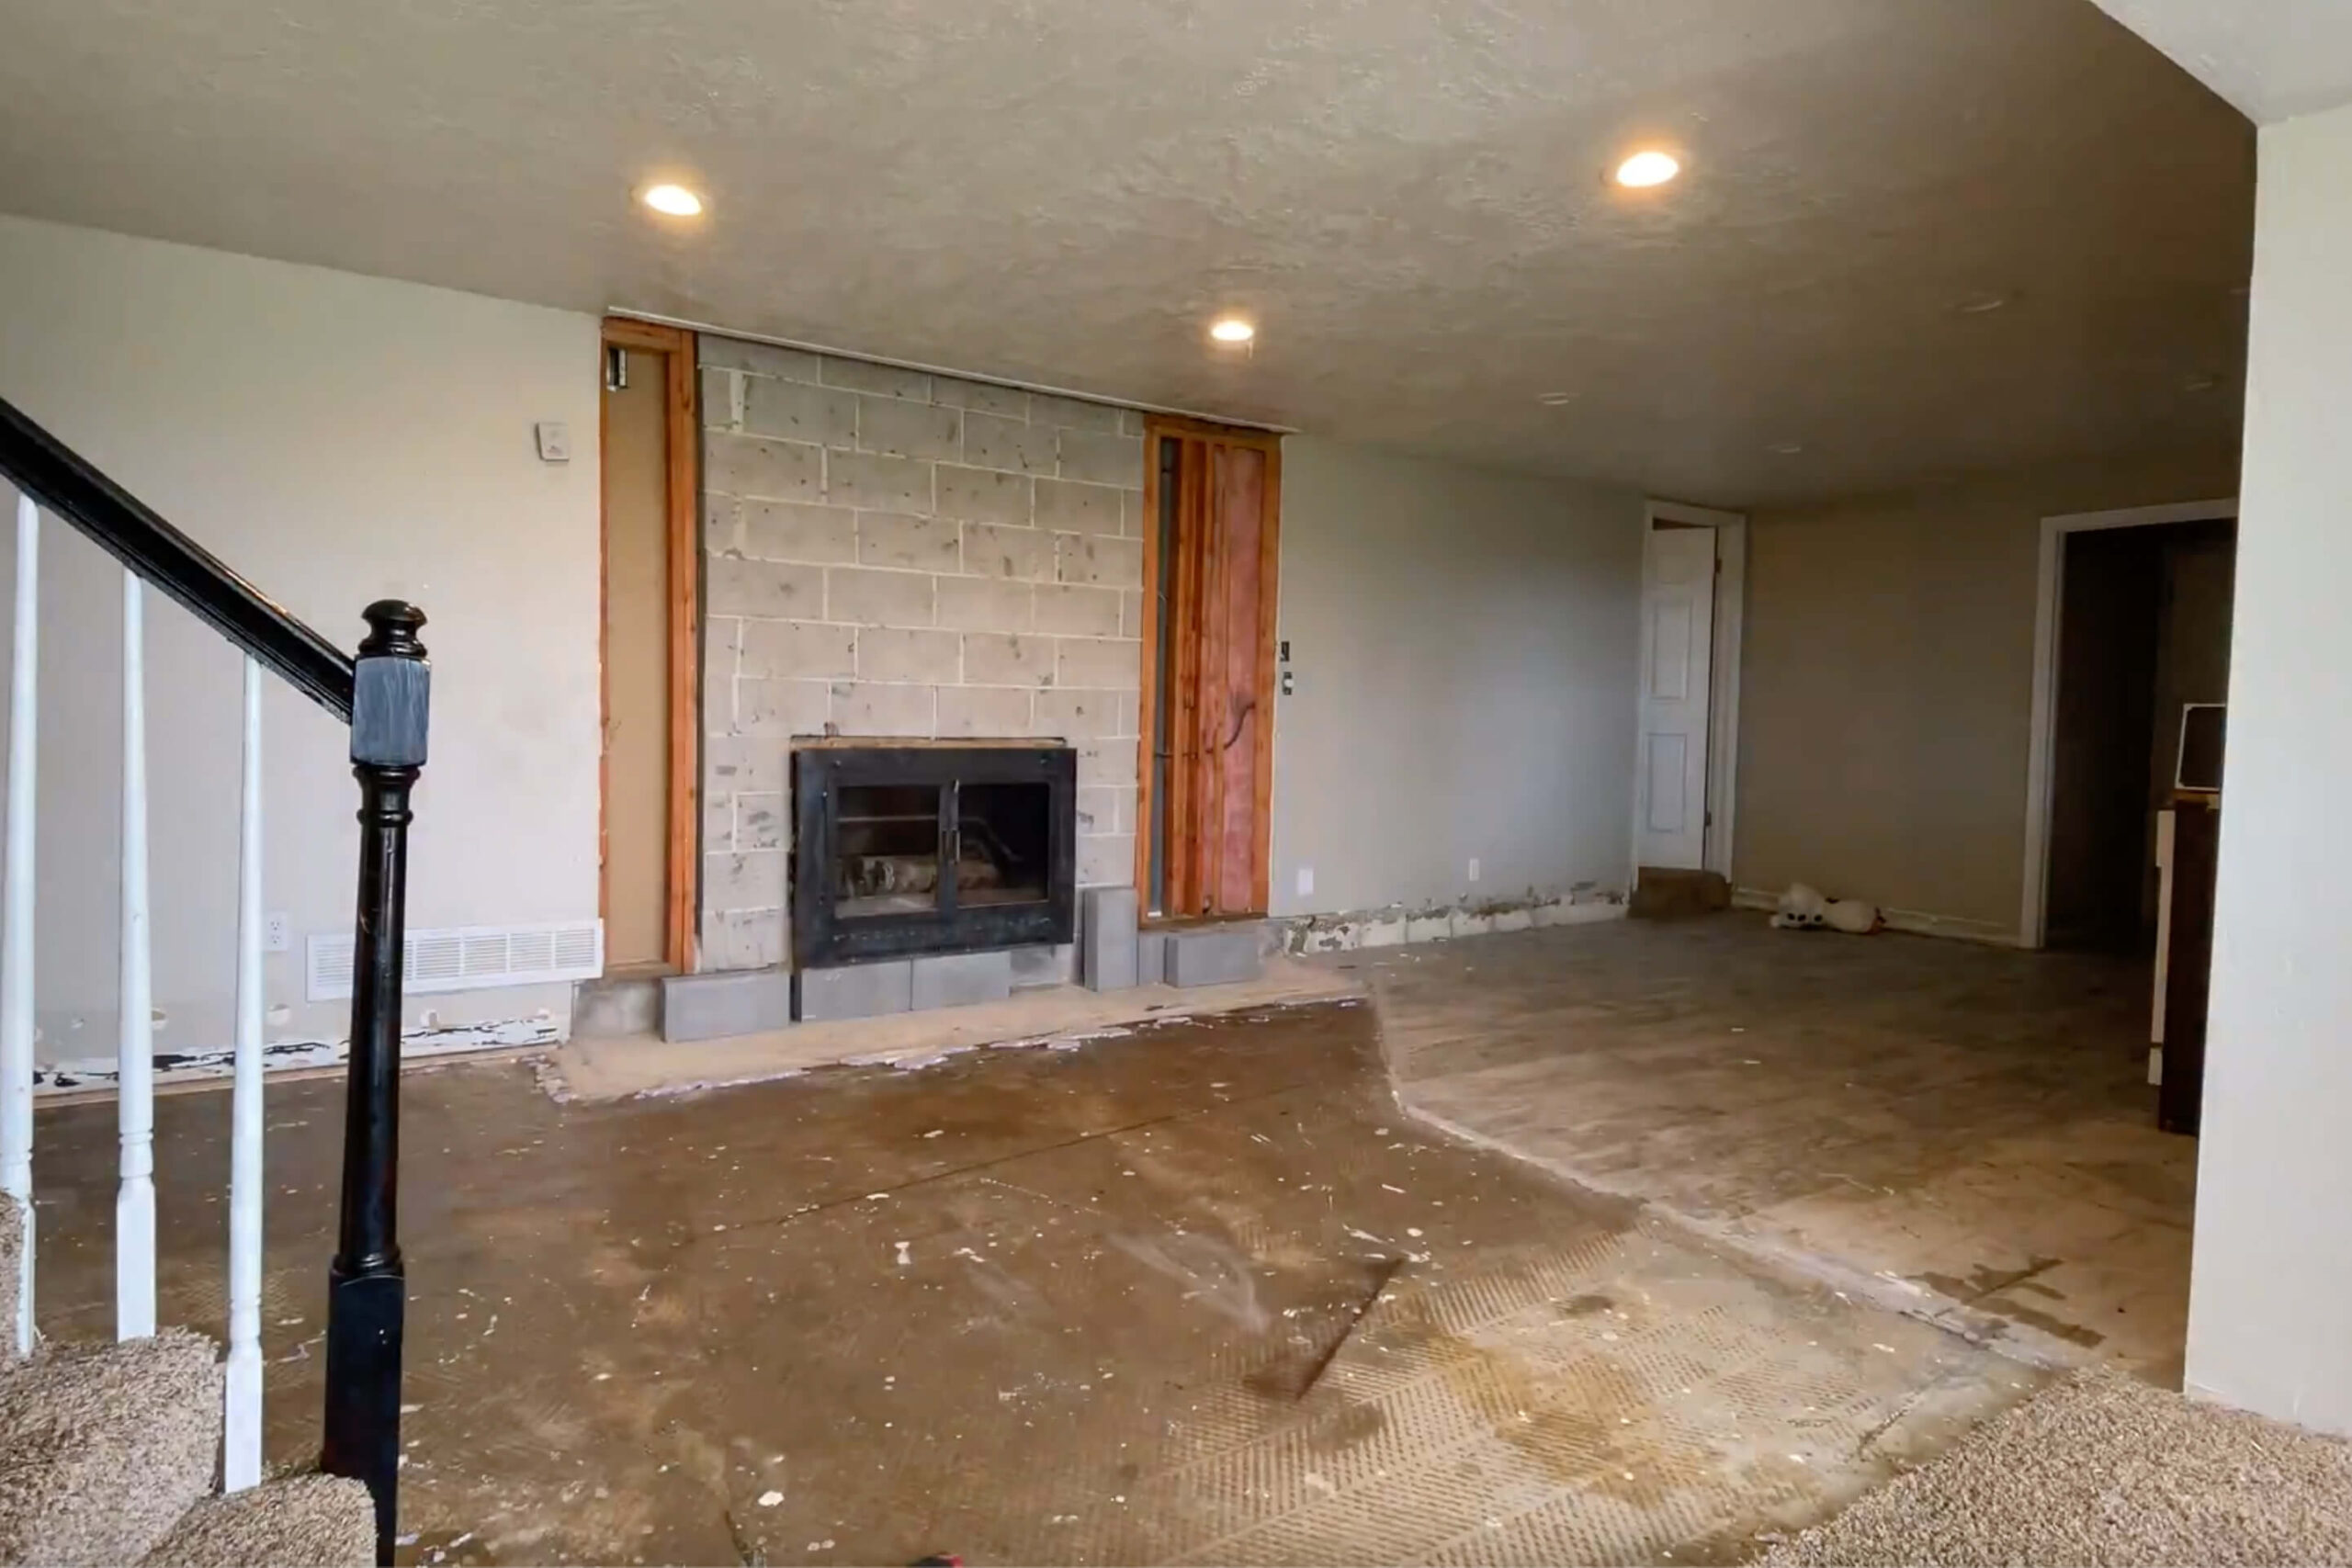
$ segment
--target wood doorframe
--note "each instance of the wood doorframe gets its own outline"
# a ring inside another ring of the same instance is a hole
[[[1221,424],[1182,416],[1155,413],[1145,416],[1143,516],[1143,629],[1137,754],[1138,783],[1134,872],[1139,904],[1148,905],[1151,824],[1155,809],[1153,752],[1161,627],[1159,604],[1163,564],[1159,558],[1160,476],[1159,447],[1163,435],[1190,435],[1261,451],[1265,461],[1260,557],[1259,644],[1254,682],[1257,711],[1264,720],[1257,726],[1252,770],[1254,790],[1252,902],[1255,912],[1265,913],[1271,903],[1271,796],[1277,643],[1281,438],[1277,433]]]
[[[1650,593],[1648,536],[1660,523],[1712,528],[1716,536],[1716,575],[1712,622],[1707,759],[1702,867],[1732,881],[1747,527],[1746,514],[1652,499],[1645,503],[1640,601],[1645,608]],[[1637,750],[1634,773],[1633,840],[1634,857],[1638,863],[1644,807],[1641,759]],[[1636,670],[1648,654],[1641,649]]]
[[[673,972],[688,973],[698,966],[695,913],[698,890],[700,555],[697,519],[699,489],[696,337],[690,330],[622,318],[606,318],[602,324],[602,345],[664,355],[667,565],[668,569],[668,805],[664,937],[665,963]],[[609,687],[605,644],[608,591],[602,481],[605,439],[600,392],[599,649],[599,918],[608,913],[605,799],[607,792],[605,727],[609,718]],[[599,387],[605,375],[600,350]]]
[[[2075,533],[2236,519],[2240,504],[2235,497],[2047,516],[2041,518],[2031,690],[2021,909],[2017,946],[2039,950],[2046,944],[2051,823],[2055,781],[2055,739],[2066,538]]]

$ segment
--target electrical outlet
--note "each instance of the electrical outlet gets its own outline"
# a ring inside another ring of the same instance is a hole
[[[268,913],[265,918],[264,939],[265,951],[274,953],[286,953],[291,950],[290,916],[283,911]]]
[[[1481,871],[1481,863],[1478,858],[1473,857],[1468,861],[1467,871],[1468,881],[1475,883],[1480,880]]]
[[[1295,874],[1295,886],[1296,895],[1303,897],[1312,896],[1315,888],[1315,874],[1312,866],[1303,865],[1297,868]]]

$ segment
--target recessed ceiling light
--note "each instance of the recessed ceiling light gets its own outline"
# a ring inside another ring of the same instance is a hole
[[[1575,400],[1576,393],[1568,391],[1551,391],[1539,394],[1536,400],[1544,406],[1555,408],[1568,405]]]
[[[698,216],[704,209],[703,201],[697,194],[679,185],[664,183],[652,186],[642,192],[640,199],[648,207],[665,215],[679,217]]]
[[[1675,178],[1680,171],[1680,164],[1674,156],[1660,151],[1651,150],[1635,153],[1620,164],[1616,172],[1617,183],[1631,187],[1647,187],[1662,185]]]
[[[1237,317],[1226,317],[1218,320],[1212,324],[1209,330],[1211,337],[1221,343],[1238,344],[1250,342],[1255,336],[1255,326],[1246,320]]]
[[[2014,301],[2015,296],[2010,294],[1988,292],[1971,296],[1958,302],[1953,308],[1956,314],[1978,315],[1995,312],[2006,308]]]

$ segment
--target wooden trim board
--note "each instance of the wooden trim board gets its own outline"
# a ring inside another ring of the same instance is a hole
[[[603,322],[602,344],[664,356],[668,608],[668,755],[666,889],[663,926],[666,964],[676,973],[698,967],[695,917],[699,865],[700,581],[698,378],[695,335],[686,330],[621,318],[608,318]],[[600,724],[610,717],[602,639],[609,585],[604,581],[605,539],[600,508],[600,589],[599,593]],[[600,914],[605,901],[605,765],[600,728]]]

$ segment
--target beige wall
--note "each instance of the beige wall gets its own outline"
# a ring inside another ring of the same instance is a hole
[[[1768,891],[1802,879],[1829,893],[1938,918],[1963,933],[2015,935],[2020,902],[2041,518],[2050,514],[2229,496],[2235,491],[2235,463],[2229,454],[2189,455],[2057,467],[1753,517],[1742,682],[1735,882]]]
[[[2185,1378],[2188,1391],[2326,1430],[2352,1434],[2352,1233],[2342,1201],[2352,1182],[2346,1106],[2352,1106],[2352,969],[2344,957],[2352,920],[2352,837],[2342,830],[2345,783],[2352,774],[2352,621],[2345,607],[2352,564],[2352,455],[2346,448],[2346,390],[2352,378],[2352,106],[2261,130],[2244,490],[2238,540],[2226,764]]]
[[[1296,436],[1283,441],[1278,635],[1291,644],[1297,693],[1276,699],[1272,909],[1284,915],[1568,893],[1581,884],[1622,891],[1629,883],[1643,502],[1638,493],[1412,458],[1329,441]],[[1312,868],[1314,890],[1300,892],[1299,872]],[[1481,880],[1467,879],[1470,858],[1481,860]]]
[[[409,910],[413,929],[594,918],[597,908],[598,328],[594,319],[423,287],[0,217],[0,391],[332,640],[354,647],[367,602],[398,595],[424,607],[434,671],[432,757],[417,793]],[[120,570],[64,524],[43,526],[37,997],[44,1061],[114,1054]],[[155,1001],[166,1049],[225,1046],[232,986],[241,664],[231,647],[176,606],[150,594],[147,639]],[[274,678],[266,682],[266,907],[291,916],[292,951],[266,960],[272,1040],[341,1035],[347,1003],[303,1003],[303,939],[350,929],[356,860],[356,797],[344,728]],[[568,986],[421,998],[446,1022],[567,1017]],[[567,465],[538,460],[532,426],[567,420],[576,454]]]

